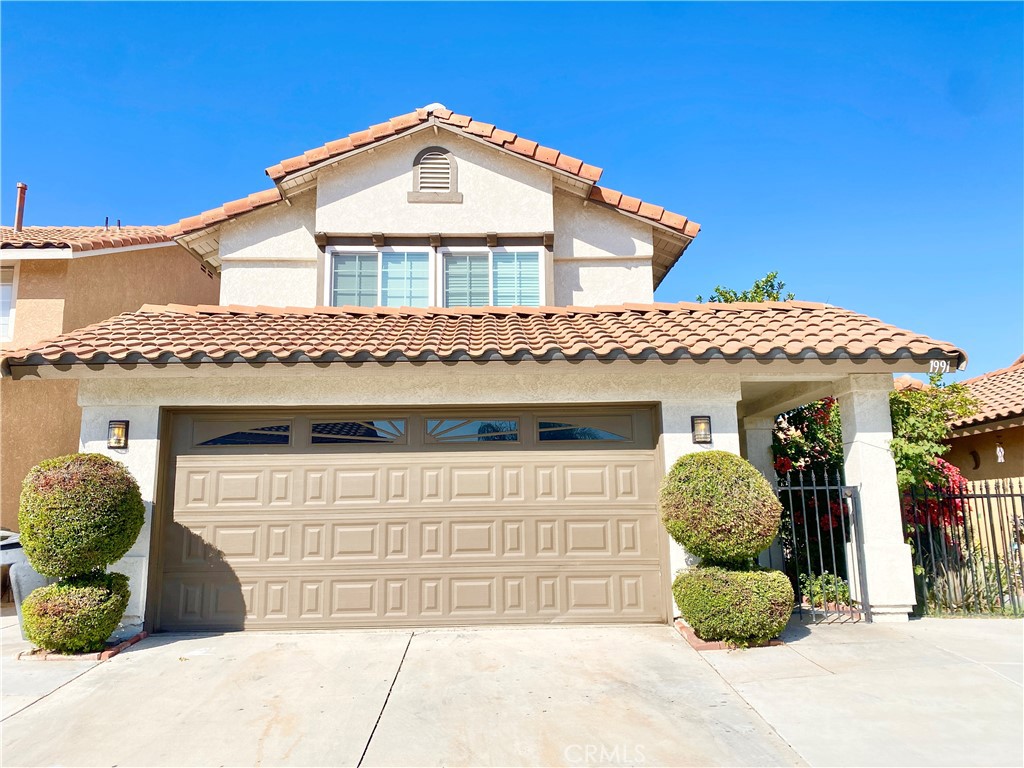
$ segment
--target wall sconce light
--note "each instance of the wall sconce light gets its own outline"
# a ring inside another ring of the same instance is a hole
[[[108,426],[107,445],[108,449],[128,449],[128,441],[129,421],[125,420],[110,420]]]
[[[997,463],[1005,463],[1005,450],[1003,444],[1000,442],[998,442],[996,448]]]
[[[711,419],[710,416],[691,416],[691,423],[692,440],[694,444],[708,444],[712,443]]]

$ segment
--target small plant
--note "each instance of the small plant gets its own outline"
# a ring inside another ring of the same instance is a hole
[[[781,572],[764,570],[736,571],[715,567],[701,567],[680,572],[673,585],[673,592],[682,615],[699,638],[707,640],[725,640],[734,645],[743,646],[763,643],[779,635],[786,626],[793,608],[793,592],[788,578]]]
[[[115,630],[127,606],[130,594],[127,578],[124,574],[95,571],[89,574],[73,577],[33,591],[22,604],[26,637],[39,647],[65,653],[101,651],[105,646],[105,641]]]
[[[684,456],[677,461],[665,479],[661,491],[661,512],[666,529],[687,551],[705,561],[718,564],[744,564],[770,545],[779,528],[782,507],[769,483],[751,464],[740,457],[723,451],[708,451]]]
[[[20,536],[27,558],[38,572],[58,579],[57,583],[33,591],[21,605],[25,635],[40,647],[62,652],[101,650],[124,614],[130,594],[126,575],[104,572],[104,568],[124,556],[135,542],[144,522],[145,509],[138,485],[124,465],[100,454],[74,454],[42,462],[30,471],[23,484],[19,514]]]
[[[837,575],[825,572],[819,576],[811,574],[801,574],[799,578],[802,597],[811,605],[815,607],[838,606],[852,606],[849,585],[846,581]]]

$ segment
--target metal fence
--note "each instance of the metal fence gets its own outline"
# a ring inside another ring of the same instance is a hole
[[[840,471],[794,471],[778,478],[778,494],[784,509],[779,535],[775,543],[760,558],[763,565],[785,572],[792,583],[797,599],[795,614],[801,619],[815,623],[871,620],[864,576],[859,494],[855,487],[845,486]]]
[[[913,552],[919,614],[989,614],[1024,615],[1024,483],[1019,479],[968,482],[955,486],[911,487],[903,497],[903,516]]]

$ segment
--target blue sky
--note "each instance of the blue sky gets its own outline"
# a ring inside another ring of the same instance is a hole
[[[720,284],[740,288],[775,269],[799,298],[837,304],[962,346],[970,356],[969,376],[1008,365],[1024,351],[1024,102],[1021,4],[386,4],[2,4],[1,221],[12,223],[16,180],[29,183],[26,224],[99,224],[105,216],[136,224],[167,223],[269,186],[263,168],[294,154],[434,100],[606,168],[602,183],[698,220],[704,230],[657,293],[660,301],[690,300]]]

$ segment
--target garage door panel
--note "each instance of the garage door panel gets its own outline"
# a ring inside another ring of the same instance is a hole
[[[172,514],[163,529],[159,627],[165,629],[314,628],[500,623],[665,621],[668,605],[662,559],[664,533],[656,511],[657,467],[653,450],[612,444],[581,449],[549,437],[542,450],[504,445],[414,447],[415,431],[408,431],[403,443],[351,452],[333,445],[313,454],[298,441],[308,421],[296,415],[291,441],[241,454],[235,445],[207,446],[176,456]],[[550,434],[570,434],[563,425]]]

